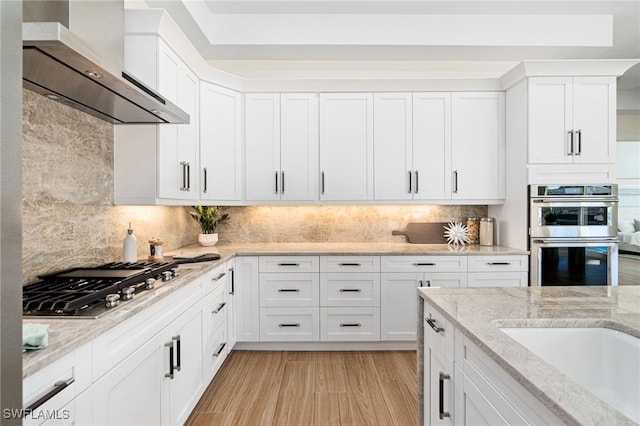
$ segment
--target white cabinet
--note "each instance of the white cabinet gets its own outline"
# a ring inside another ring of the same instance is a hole
[[[205,290],[207,293],[203,300],[203,355],[202,353],[205,385],[211,381],[224,361],[232,346],[228,340],[229,334],[228,322],[233,319],[229,291],[230,276],[226,263],[207,273]]]
[[[235,328],[238,342],[258,342],[260,339],[260,316],[259,293],[259,278],[258,257],[250,257],[240,256],[235,258],[234,274],[235,278],[235,308],[236,312],[235,317],[236,324]]]
[[[470,287],[524,287],[528,286],[528,256],[524,255],[490,255],[485,256],[470,256],[468,264],[468,280],[467,285]]]
[[[490,199],[505,199],[505,97],[504,92],[457,92],[452,94],[451,170],[452,186],[452,199],[469,200]]]
[[[316,94],[308,93],[247,93],[245,97],[245,147],[246,199],[250,201],[314,201],[317,196],[318,126],[318,102]]]
[[[353,201],[372,200],[373,193],[373,93],[321,93],[320,98],[320,121],[320,200],[343,201]]]
[[[532,164],[556,164],[579,163],[586,164],[615,162],[615,129],[616,89],[614,77],[533,77],[529,79],[529,107],[528,111],[529,127],[528,162]]]
[[[162,39],[152,36],[128,35],[125,38],[125,67],[150,87],[166,97],[189,114],[191,121],[187,124],[138,125],[123,125],[114,127],[114,201],[120,204],[180,204],[186,201],[197,200],[199,196],[197,177],[199,130],[199,79]]]
[[[203,80],[200,85],[200,160],[199,164],[200,198],[203,202],[240,202],[242,198],[243,161],[242,154],[242,98],[239,92],[220,87]]]

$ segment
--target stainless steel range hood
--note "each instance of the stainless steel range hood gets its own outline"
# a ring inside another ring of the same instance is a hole
[[[58,22],[23,22],[23,86],[31,90],[107,121],[117,124],[150,124],[173,123],[178,124],[189,123],[189,115],[166,99],[140,82],[134,77],[107,63],[81,38]]]

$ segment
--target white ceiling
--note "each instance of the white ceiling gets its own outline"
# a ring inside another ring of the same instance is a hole
[[[130,0],[130,6],[143,1],[150,7],[166,9],[201,54],[212,66],[244,78],[259,79],[293,78],[300,79],[347,78],[489,78],[499,77],[520,61],[528,59],[640,59],[640,0],[624,1],[454,0],[439,1],[407,0],[372,1],[368,0],[295,0],[283,1],[261,0]],[[635,66],[619,80],[619,89],[640,91],[640,66]]]

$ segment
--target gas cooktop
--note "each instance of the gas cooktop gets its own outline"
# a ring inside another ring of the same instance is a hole
[[[98,267],[69,269],[52,274],[40,276],[40,281],[23,287],[23,317],[34,317],[97,318],[126,302],[154,289],[163,283],[179,276],[180,270],[176,262],[135,262],[131,263],[113,262]]]

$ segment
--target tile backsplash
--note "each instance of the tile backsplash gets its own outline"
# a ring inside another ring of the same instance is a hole
[[[130,221],[138,241],[138,257],[143,258],[148,255],[148,238],[157,237],[163,240],[165,252],[197,243],[198,225],[189,217],[189,207],[137,206],[113,206],[113,125],[24,89],[23,96],[23,272],[25,283],[32,282],[38,275],[74,266],[88,266],[122,259],[122,243]],[[441,222],[464,219],[471,216],[487,216],[487,206],[349,206],[279,206],[225,207],[231,218],[218,229],[221,243],[282,242],[405,242],[404,236],[391,236],[392,229],[403,229],[408,222]]]

